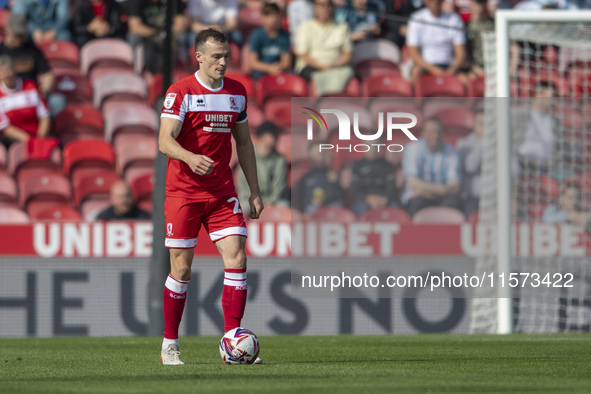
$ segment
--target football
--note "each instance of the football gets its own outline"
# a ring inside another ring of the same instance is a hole
[[[242,364],[250,364],[254,363],[258,356],[260,347],[258,339],[254,333],[247,329],[239,327],[227,332],[222,338],[220,342],[219,349],[222,360],[224,362],[231,365]]]

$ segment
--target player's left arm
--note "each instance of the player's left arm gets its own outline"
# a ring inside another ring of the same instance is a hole
[[[236,123],[232,129],[232,133],[236,143],[236,149],[239,163],[242,169],[250,189],[251,193],[249,200],[251,209],[250,212],[250,217],[256,219],[259,217],[264,207],[260,194],[260,190],[258,181],[256,159],[254,148],[250,135],[248,120],[241,123]]]

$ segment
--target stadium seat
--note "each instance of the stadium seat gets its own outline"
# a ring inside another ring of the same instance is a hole
[[[0,39],[3,40],[5,35],[5,27],[7,23],[8,19],[10,15],[10,10],[8,9],[0,9]]]
[[[85,139],[104,139],[104,125],[103,118],[100,112],[90,104],[73,104],[65,107],[55,118],[53,124],[53,130],[60,140],[63,146],[73,141]]]
[[[68,203],[71,199],[71,186],[69,180],[62,175],[51,173],[40,175],[23,178],[19,184],[19,204],[21,208],[27,208],[27,205],[35,201],[46,203],[55,201]]]
[[[5,171],[0,171],[0,202],[17,203],[17,188],[16,181]]]
[[[356,44],[353,51],[351,64],[355,69],[360,78],[364,79],[369,76],[375,76],[385,74],[390,74],[399,70],[398,66],[401,61],[401,56],[399,48],[395,44],[388,40],[384,39],[377,39],[361,42]]]
[[[91,167],[114,168],[115,162],[115,157],[113,147],[103,140],[78,140],[70,143],[63,148],[63,171],[66,176],[72,177],[74,171],[78,168]]]
[[[249,106],[247,110],[248,118],[248,122],[251,134],[255,134],[258,127],[266,120],[264,115],[262,111],[258,107],[254,106]]]
[[[80,53],[80,67],[83,74],[89,76],[92,81],[92,72],[96,69],[103,67],[108,67],[114,70],[129,71],[133,72],[133,51],[131,47],[126,41],[117,39],[105,38],[90,41],[81,48]]]
[[[92,103],[92,88],[88,79],[88,78],[80,74],[74,73],[64,73],[56,76],[56,81],[53,89],[53,93],[59,93],[65,96],[68,103],[74,103],[78,104],[83,103]]]
[[[474,79],[473,79],[468,82],[468,97],[484,97],[485,95],[485,78],[483,77],[478,77]]]
[[[130,103],[125,105],[113,105],[103,109],[105,120],[105,141],[112,142],[115,147],[117,144],[117,137],[123,135],[141,135],[154,138],[157,134],[159,126],[159,118],[154,109],[144,104],[136,103]]]
[[[301,160],[308,158],[308,153],[310,142],[305,134],[299,133],[293,134],[287,133],[283,133],[278,137],[277,151],[285,157],[288,162]]]
[[[137,202],[137,206],[141,209],[151,214],[153,213],[153,201],[150,199],[147,199]]]
[[[129,135],[124,139],[120,138],[115,146],[116,158],[116,166],[117,172],[121,177],[125,177],[125,172],[130,168],[134,167],[149,168],[153,168],[156,155],[158,150],[156,136],[150,137],[138,135]]]
[[[139,203],[146,200],[152,200],[152,196],[154,188],[155,178],[153,173],[138,177],[130,185],[136,202]]]
[[[568,75],[568,82],[572,90],[574,97],[587,97],[591,95],[591,70],[586,67],[584,68],[573,68],[569,70]]]
[[[465,86],[457,77],[450,75],[423,75],[417,82],[415,88],[415,95],[418,97],[466,97],[466,90]]]
[[[465,220],[464,214],[460,211],[454,208],[446,207],[427,207],[417,211],[411,221],[416,224],[462,224]]]
[[[57,139],[50,138],[44,139],[32,139],[27,142],[15,142],[11,144],[8,153],[8,172],[20,183],[20,176],[22,172],[28,169],[36,169],[40,168],[46,170],[58,170],[61,165],[61,151],[58,145]],[[39,151],[36,150],[34,145],[41,145],[44,147]]]
[[[411,217],[405,210],[396,208],[387,207],[385,208],[377,209],[373,209],[365,212],[360,218],[362,221],[375,222],[384,222],[397,223],[402,224],[411,223]]]
[[[304,215],[306,221],[319,222],[330,222],[349,223],[353,223],[357,222],[357,217],[354,212],[350,210],[345,208],[333,207],[322,207],[317,210],[311,213]]]
[[[301,222],[303,218],[300,212],[294,209],[287,207],[279,207],[272,206],[268,207],[265,207],[259,218],[260,221],[264,223],[269,222]]]
[[[54,40],[37,45],[49,63],[51,69],[55,68],[79,70],[80,62],[79,49],[74,42]]]
[[[261,9],[246,7],[240,7],[238,14],[238,30],[243,33],[245,39],[249,36],[252,31],[261,26],[263,26],[263,17]]]
[[[535,72],[529,69],[520,69],[518,72],[518,92],[519,97],[532,97],[534,93],[535,87],[539,82],[547,82],[552,84],[556,90],[559,97],[570,97],[570,87],[568,83],[557,70],[537,69]]]
[[[385,74],[373,76],[369,76],[363,79],[362,84],[362,93],[364,97],[413,97],[413,88],[411,83],[399,75],[390,73],[391,74]]]
[[[72,179],[72,183],[74,199],[74,204],[79,208],[87,199],[97,199],[104,200],[109,198],[111,186],[120,179],[113,169],[92,168],[94,169],[85,169],[80,175],[80,171],[76,174],[77,176]]]
[[[110,200],[106,199],[99,200],[89,200],[84,202],[80,208],[81,215],[85,221],[91,221],[96,220],[96,216],[102,211],[106,209],[111,206]]]
[[[132,101],[147,102],[147,86],[145,80],[134,73],[127,72],[125,73],[109,74],[101,77],[93,84],[94,90],[93,101],[95,108],[101,108],[106,101],[115,101],[119,102],[126,101]]]
[[[462,107],[449,109],[438,112],[433,116],[437,117],[441,121],[444,127],[444,134],[465,136],[474,130],[474,112],[468,108]]]
[[[0,206],[0,224],[6,224],[29,223],[29,216],[25,212],[20,209],[15,207],[5,206]]]
[[[80,212],[73,208],[68,205],[55,205],[55,206],[47,208],[35,213],[35,215],[30,216],[32,220],[71,221],[77,221],[82,219]]]
[[[549,202],[557,200],[559,192],[559,186],[557,181],[551,177],[546,175],[531,175],[524,175],[519,178],[516,190],[518,198],[527,203],[535,201],[536,202]]]
[[[345,87],[344,91],[340,92],[326,93],[320,97],[353,97],[357,98],[360,94],[360,85],[359,80],[355,77],[351,77]],[[309,86],[308,90],[311,96],[315,97],[319,95],[316,93],[315,86],[313,80],[309,81]]]
[[[249,59],[250,47],[250,43],[245,43],[242,47],[240,51],[240,56],[241,58],[240,63],[241,67],[240,72],[238,75],[250,76],[252,72]]]
[[[284,73],[277,75],[266,75],[258,80],[256,86],[256,96],[259,105],[262,109],[268,100],[272,99],[274,100],[279,98],[285,100],[289,103],[292,97],[306,97],[308,94],[308,87],[306,81],[301,77],[294,74],[288,74]]]

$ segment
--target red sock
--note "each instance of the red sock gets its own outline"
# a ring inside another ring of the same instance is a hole
[[[224,284],[222,298],[222,305],[224,316],[224,331],[227,332],[230,330],[240,326],[241,320],[244,314],[247,296],[246,269],[225,269]]]
[[[164,338],[171,339],[178,339],[179,324],[180,324],[186,300],[186,292],[189,281],[182,281],[174,278],[170,273],[165,284],[163,304],[165,326],[164,333]]]

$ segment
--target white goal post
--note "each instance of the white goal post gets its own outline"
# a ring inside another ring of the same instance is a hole
[[[496,234],[497,238],[497,268],[499,273],[505,272],[509,273],[511,269],[512,253],[513,249],[512,245],[511,196],[512,176],[511,171],[511,154],[513,147],[511,146],[510,101],[511,92],[510,85],[510,24],[519,23],[591,23],[591,11],[568,11],[564,10],[524,11],[502,10],[496,12],[495,18],[496,52],[496,97],[508,99],[499,101],[497,108],[497,144],[496,148],[497,160],[497,188],[496,192],[497,202]],[[497,288],[497,319],[496,334],[511,334],[513,325],[511,288]]]

